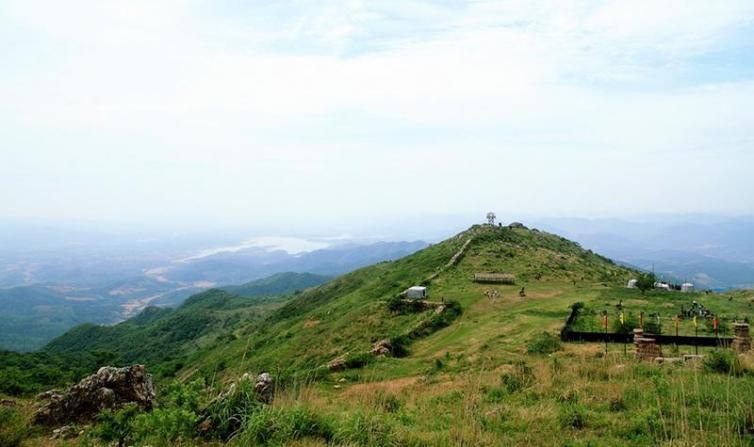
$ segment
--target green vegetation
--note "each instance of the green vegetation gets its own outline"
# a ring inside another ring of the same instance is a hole
[[[112,352],[116,364],[145,363],[161,376],[170,376],[187,364],[191,354],[237,338],[241,333],[236,331],[240,325],[258,319],[271,309],[282,304],[280,299],[265,299],[241,297],[221,290],[213,289],[188,298],[177,310],[148,308],[134,318],[113,326],[100,326],[87,324],[76,327],[47,345],[45,351],[54,354],[67,354],[103,351]]]
[[[562,238],[532,229],[483,226],[474,228],[405,258],[364,268],[282,300],[258,300],[247,306],[242,298],[221,290],[195,296],[175,311],[149,311],[124,324],[123,334],[101,344],[74,337],[57,340],[61,352],[80,355],[108,347],[120,358],[130,357],[161,373],[159,404],[151,413],[102,416],[101,423],[89,429],[91,442],[131,442],[137,445],[368,445],[615,445],[751,445],[754,441],[754,381],[750,380],[754,355],[735,356],[722,350],[703,348],[704,362],[660,365],[638,361],[622,346],[600,344],[563,343],[554,335],[565,323],[581,331],[599,327],[604,309],[614,325],[621,305],[627,326],[634,325],[643,310],[647,323],[653,315],[674,316],[682,304],[695,299],[721,315],[743,318],[753,296],[747,291],[721,296],[626,289],[625,282],[637,274]],[[427,280],[432,303],[445,303],[441,313],[431,306],[405,308],[393,298],[408,287]],[[274,405],[257,403],[249,382],[238,377],[269,371],[278,384]],[[515,273],[518,285],[474,283],[474,272]],[[393,356],[377,357],[370,354],[373,342],[387,339],[393,343]],[[347,367],[332,372],[324,365],[338,357]],[[444,268],[468,240],[466,251],[456,264]],[[148,344],[162,355],[139,350],[139,345]],[[118,340],[134,336],[134,346]],[[690,352],[679,346],[674,356]],[[525,286],[525,298],[517,293]]]
[[[656,281],[657,281],[656,276],[652,273],[642,273],[637,276],[636,287],[640,290],[643,295],[646,291],[654,289]]]
[[[61,387],[78,380],[84,376],[90,374],[102,365],[111,363],[114,359],[112,353],[100,351],[81,353],[55,354],[46,352],[26,353],[25,354],[0,350],[0,394],[15,396],[28,395],[53,388]]]
[[[237,286],[224,287],[223,290],[245,297],[267,297],[285,295],[292,293],[300,292],[306,289],[320,285],[332,279],[330,276],[319,275],[310,273],[299,273],[287,272],[277,274],[258,280]]]
[[[561,350],[561,343],[559,337],[556,336],[547,332],[543,332],[531,339],[527,347],[527,354],[549,354]]]
[[[20,446],[22,442],[27,435],[29,430],[24,415],[17,408],[10,408],[0,405],[0,446],[7,447],[13,447]]]

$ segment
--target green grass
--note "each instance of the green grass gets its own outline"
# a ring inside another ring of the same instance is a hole
[[[690,295],[649,293],[645,295],[623,287],[634,273],[555,235],[523,229],[474,227],[467,232],[402,259],[361,269],[291,297],[285,304],[267,307],[257,318],[244,318],[249,309],[233,307],[233,298],[217,295],[187,300],[186,315],[211,315],[216,321],[239,317],[221,331],[213,324],[181,344],[183,365],[175,368],[176,383],[199,379],[205,386],[204,404],[245,372],[270,371],[279,381],[278,397],[272,407],[252,406],[238,413],[239,424],[228,441],[237,445],[561,445],[750,445],[754,440],[754,385],[751,353],[735,361],[706,347],[700,351],[716,361],[679,365],[656,365],[635,360],[630,346],[609,345],[607,355],[602,344],[559,344],[553,337],[562,327],[574,303],[583,302],[586,310],[612,308],[620,299],[628,312],[673,312]],[[428,284],[431,301],[458,304],[458,311],[439,318],[432,309],[415,312],[397,312],[388,305],[399,292],[438,273]],[[374,341],[412,335],[406,357],[375,358],[366,354]],[[730,301],[717,295],[695,297],[720,314],[743,313],[752,299],[746,292],[738,292]],[[517,285],[478,284],[473,281],[474,272],[515,273]],[[175,313],[141,316],[150,335]],[[321,367],[336,357],[346,357],[351,368],[333,373]],[[458,263],[442,270],[468,239],[472,240]],[[196,436],[192,442],[210,444],[219,440]],[[498,291],[497,299],[488,298],[490,289]],[[677,355],[690,351],[682,346]],[[518,296],[522,286],[527,296]],[[576,324],[590,325],[587,319]]]

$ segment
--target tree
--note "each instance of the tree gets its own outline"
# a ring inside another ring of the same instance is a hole
[[[643,273],[638,276],[636,285],[643,295],[647,290],[651,290],[654,287],[656,280],[655,274],[650,272],[651,273]]]

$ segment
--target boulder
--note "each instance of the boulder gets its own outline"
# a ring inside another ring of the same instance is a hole
[[[392,353],[392,345],[390,341],[386,339],[382,340],[379,340],[372,345],[371,354],[375,356],[390,356]]]
[[[267,404],[271,404],[273,402],[275,393],[275,387],[274,380],[270,374],[266,372],[262,372],[262,373],[258,375],[255,382],[254,389],[256,393],[259,400]]]
[[[331,371],[340,371],[345,369],[345,364],[346,364],[344,356],[341,356],[334,359],[327,363],[327,368]]]
[[[141,410],[151,410],[155,397],[155,392],[151,374],[147,374],[144,365],[136,365],[128,367],[119,368],[111,367],[102,367],[96,373],[85,378],[65,392],[49,391],[38,396],[40,402],[34,415],[33,423],[49,425],[91,421],[101,411],[105,409],[118,409],[129,403],[135,403]]]

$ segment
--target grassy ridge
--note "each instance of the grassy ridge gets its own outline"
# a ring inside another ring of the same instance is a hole
[[[198,345],[175,372],[178,383],[200,383],[206,402],[244,373],[269,370],[282,382],[273,406],[238,404],[245,409],[232,419],[238,424],[232,436],[200,437],[190,424],[181,435],[198,443],[228,442],[235,445],[524,445],[751,445],[754,441],[754,383],[751,372],[754,362],[752,353],[737,358],[708,348],[699,350],[714,361],[682,365],[657,365],[635,361],[629,346],[624,356],[624,346],[595,344],[560,344],[555,337],[576,301],[598,310],[622,300],[626,307],[671,310],[694,295],[647,293],[623,288],[633,272],[558,236],[522,228],[474,227],[464,233],[402,259],[361,269],[299,294],[257,319],[239,319],[221,339],[214,330],[190,341]],[[430,301],[458,303],[459,311],[452,320],[414,338],[405,357],[372,358],[343,371],[330,372],[319,367],[336,357],[348,357],[368,351],[373,341],[408,334],[436,315],[432,309],[415,312],[393,312],[388,304],[400,291],[429,279]],[[233,298],[216,294],[187,301],[188,315],[233,312]],[[478,284],[472,280],[476,272],[510,273],[516,276],[516,285]],[[742,312],[753,295],[742,291],[730,301],[715,301],[720,311]],[[153,434],[172,433],[166,427],[155,425],[160,414],[141,418]],[[170,315],[140,315],[145,327],[156,328]],[[469,239],[466,249],[456,264],[442,269]],[[691,347],[680,347],[677,355],[690,352]],[[167,401],[163,411],[173,411]],[[152,445],[164,445],[149,437]]]

